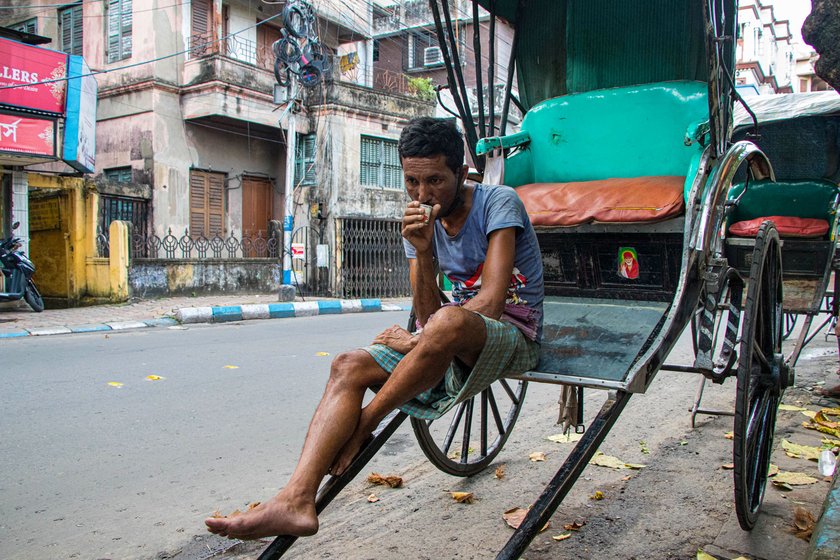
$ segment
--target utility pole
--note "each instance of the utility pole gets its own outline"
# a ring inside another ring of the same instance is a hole
[[[286,138],[286,147],[287,153],[285,175],[285,188],[283,234],[283,284],[290,285],[292,281],[292,263],[291,244],[294,222],[294,212],[293,195],[295,183],[296,145],[296,112],[297,80],[291,78],[289,87],[288,102],[288,128]]]

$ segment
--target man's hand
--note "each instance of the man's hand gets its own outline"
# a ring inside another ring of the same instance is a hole
[[[416,346],[417,340],[417,336],[413,335],[405,329],[395,325],[376,336],[373,342],[376,344],[382,344],[402,354],[406,354]]]
[[[407,206],[403,217],[401,234],[414,247],[417,253],[424,253],[430,251],[434,232],[433,224],[440,210],[440,205],[436,203],[433,207],[428,221],[426,221],[425,212],[420,206],[420,202],[416,201],[411,201]]]

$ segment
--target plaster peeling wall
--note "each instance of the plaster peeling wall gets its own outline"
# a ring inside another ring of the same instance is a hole
[[[144,297],[164,295],[219,294],[230,293],[275,293],[282,283],[282,264],[269,261],[188,261],[136,260],[131,265],[129,272],[129,284],[131,296]]]

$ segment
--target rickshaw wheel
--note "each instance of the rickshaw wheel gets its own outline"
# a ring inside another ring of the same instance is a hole
[[[458,404],[440,418],[432,421],[411,417],[411,424],[418,443],[429,461],[442,471],[452,475],[466,477],[479,473],[490,464],[502,449],[520,413],[527,387],[527,382],[509,379],[501,379],[473,397]],[[411,312],[408,330],[413,330],[416,316]]]
[[[778,233],[772,223],[765,222],[758,232],[752,258],[749,283],[741,333],[740,357],[738,367],[733,446],[735,501],[740,527],[749,531],[755,524],[764,495],[771,456],[777,409],[788,380],[787,370],[781,350],[783,311],[782,306],[781,255]]]

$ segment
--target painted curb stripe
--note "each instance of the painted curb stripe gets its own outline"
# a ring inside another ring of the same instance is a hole
[[[0,334],[0,338],[14,338],[21,337],[30,336],[30,333],[26,331],[15,331],[17,332],[1,333]]]
[[[317,301],[318,306],[319,314],[323,315],[328,314],[340,314],[342,311],[341,301]]]
[[[103,324],[91,324],[87,325],[69,326],[70,330],[74,333],[80,333],[93,332],[108,331],[112,330],[110,326]]]
[[[361,299],[362,312],[381,311],[382,304],[380,299]]]
[[[273,303],[268,305],[269,313],[270,318],[289,318],[295,316],[295,309],[293,303]]]
[[[242,317],[241,306],[223,306],[221,307],[212,307],[212,318],[213,322],[241,321]]]
[[[169,326],[173,326],[178,324],[178,321],[176,319],[169,317],[160,318],[147,320],[143,321],[150,327]]]
[[[318,302],[298,302],[294,304],[293,303],[295,311],[295,317],[300,317],[315,316],[319,314]]]

